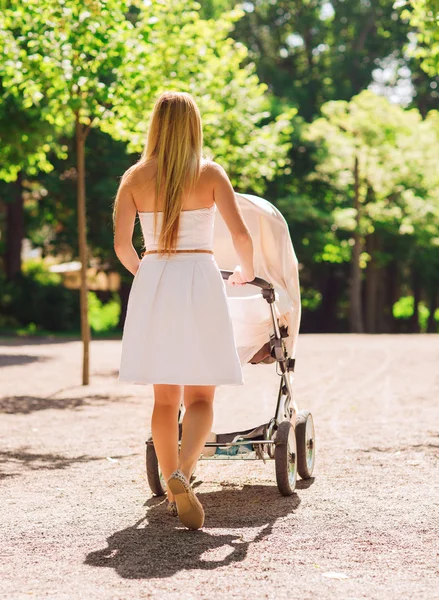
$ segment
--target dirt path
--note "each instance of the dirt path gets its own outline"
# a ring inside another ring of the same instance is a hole
[[[301,336],[295,386],[298,405],[313,411],[317,429],[318,455],[314,482],[299,482],[297,493],[288,499],[280,496],[275,485],[273,462],[202,462],[197,472],[200,498],[206,508],[206,526],[201,532],[187,532],[166,514],[161,500],[151,498],[144,474],[144,439],[152,405],[150,389],[115,382],[121,343],[114,341],[97,341],[92,344],[92,384],[84,389],[79,384],[80,347],[77,342],[0,341],[0,474],[1,496],[0,597],[8,599],[41,598],[102,600],[274,598],[278,599],[439,598],[438,540],[439,536],[439,336]],[[271,366],[247,366],[245,387],[222,388],[217,395],[215,430],[220,431],[260,424],[274,412],[277,379]]]

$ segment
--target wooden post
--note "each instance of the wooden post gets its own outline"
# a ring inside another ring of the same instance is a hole
[[[79,120],[79,112],[76,115],[76,141],[77,163],[77,201],[78,223],[78,238],[79,256],[81,264],[80,277],[80,309],[81,337],[83,348],[82,385],[89,385],[89,359],[90,329],[88,319],[88,297],[87,282],[86,278],[88,263],[87,240],[86,215],[85,188],[85,140],[87,135],[87,131]]]

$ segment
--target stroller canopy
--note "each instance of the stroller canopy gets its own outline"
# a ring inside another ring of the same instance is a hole
[[[301,308],[297,257],[294,251],[287,224],[279,210],[266,200],[252,195],[236,194],[237,200],[253,239],[255,272],[257,276],[266,280],[274,286],[276,294],[276,309],[280,325],[288,327],[288,337],[284,340],[290,357],[294,357],[299,329]],[[246,363],[268,342],[273,329],[269,306],[255,286],[226,286],[238,351],[242,364]],[[214,241],[214,254],[217,263],[222,270],[233,270],[239,263],[239,259],[233,246],[229,232],[221,216],[217,210],[215,222]]]

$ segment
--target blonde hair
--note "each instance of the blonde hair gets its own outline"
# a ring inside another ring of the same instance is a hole
[[[161,254],[172,254],[176,249],[183,192],[189,193],[197,181],[200,174],[203,137],[200,112],[192,96],[188,93],[167,91],[161,94],[154,105],[148,131],[146,144],[140,159],[134,168],[140,166],[153,159],[157,160],[157,167],[155,187],[154,222],[154,235],[156,235],[159,201],[162,200],[163,218],[158,243],[158,249]],[[122,184],[133,169],[132,166],[122,178]]]

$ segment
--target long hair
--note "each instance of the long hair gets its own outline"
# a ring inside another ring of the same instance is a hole
[[[155,189],[154,224],[154,234],[156,234],[159,204],[162,200],[162,223],[158,243],[158,249],[162,254],[175,252],[177,243],[180,214],[182,207],[182,196],[184,192],[189,193],[199,178],[203,138],[200,112],[194,100],[190,94],[182,92],[163,92],[156,102],[152,112],[147,138],[147,142],[139,162],[145,162],[156,158],[157,166]]]
[[[190,193],[199,178],[200,173],[203,139],[201,117],[197,104],[189,93],[168,91],[161,94],[155,104],[151,115],[146,144],[139,161],[124,174],[120,184],[129,179],[135,169],[155,158],[157,165],[155,188],[154,221],[154,236],[156,235],[159,206],[161,200],[163,217],[158,243],[158,249],[161,254],[172,254],[176,249],[183,192]],[[116,196],[114,213],[117,201]]]
[[[159,202],[162,199],[163,213],[163,219],[157,248],[163,253],[167,251],[175,251],[178,234],[180,214],[182,206],[182,196],[184,192],[190,192],[199,177],[203,139],[201,119],[198,107],[190,94],[182,92],[164,92],[157,100],[153,109],[147,137],[147,142],[141,160],[146,161],[156,158],[157,162],[157,167],[155,191],[154,232],[156,233]]]

